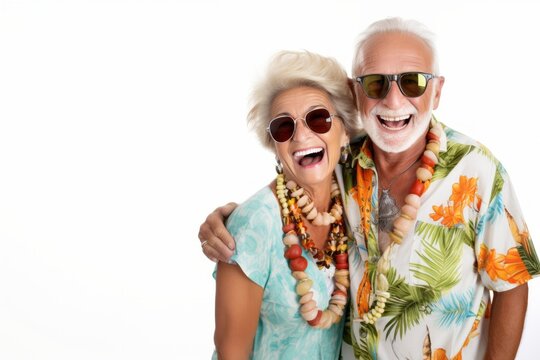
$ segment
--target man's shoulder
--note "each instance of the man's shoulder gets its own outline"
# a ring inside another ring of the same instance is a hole
[[[489,148],[477,140],[443,124],[443,128],[447,139],[447,147],[446,151],[441,153],[441,158],[445,159],[447,163],[455,163],[456,159],[461,159],[466,162],[468,158],[474,161],[474,166],[480,166],[479,161],[485,161],[495,165],[496,169],[502,167],[502,165],[498,159],[494,155]],[[473,153],[479,154],[480,156],[469,157],[465,155]]]

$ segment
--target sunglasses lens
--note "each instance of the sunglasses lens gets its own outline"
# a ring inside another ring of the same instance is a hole
[[[406,73],[401,75],[399,84],[402,91],[405,96],[410,97],[417,97],[422,95],[425,91],[427,86],[428,80],[423,74],[419,73]]]
[[[307,114],[305,119],[308,126],[313,132],[321,134],[328,132],[331,128],[332,123],[332,119],[330,114],[327,109],[322,108],[313,110]]]
[[[271,136],[275,141],[280,142],[284,142],[290,139],[294,132],[295,125],[294,120],[290,117],[285,116],[283,117],[279,117],[271,121],[269,127]]]
[[[375,99],[381,99],[385,96],[387,92],[389,87],[389,83],[387,77],[383,75],[373,74],[362,77],[362,82],[361,82],[363,89],[368,97]]]

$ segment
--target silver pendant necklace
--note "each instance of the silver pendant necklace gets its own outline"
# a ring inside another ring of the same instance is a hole
[[[420,159],[417,159],[411,164],[403,171],[392,178],[389,183],[387,188],[382,187],[381,194],[379,199],[378,214],[378,222],[379,230],[389,233],[392,229],[393,223],[396,218],[399,214],[399,209],[396,201],[394,197],[390,194],[390,190],[392,185],[394,181],[410,169]]]

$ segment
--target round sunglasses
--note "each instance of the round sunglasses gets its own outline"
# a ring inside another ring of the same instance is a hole
[[[318,108],[310,111],[302,118],[298,118],[294,119],[290,116],[282,115],[284,116],[279,116],[271,120],[267,129],[267,130],[274,141],[279,142],[285,142],[291,139],[295,133],[297,120],[302,119],[308,128],[313,132],[319,134],[323,134],[327,132],[331,129],[333,117],[339,115],[335,114],[331,114],[326,108]]]
[[[407,73],[393,74],[372,74],[356,77],[356,81],[360,84],[366,96],[372,99],[383,99],[388,93],[390,89],[392,80],[396,82],[402,94],[407,97],[414,98],[423,95],[428,85],[429,80],[436,77],[435,75],[429,73],[417,72],[405,72]]]

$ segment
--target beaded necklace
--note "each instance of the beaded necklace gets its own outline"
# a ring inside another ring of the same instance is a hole
[[[333,205],[331,210],[332,214],[331,228],[324,250],[318,249],[307,231],[302,219],[302,211],[297,202],[304,192],[293,180],[286,182],[283,174],[279,172],[276,181],[276,191],[278,199],[282,207],[283,230],[284,234],[283,241],[286,247],[284,255],[288,260],[293,276],[297,281],[296,292],[299,298],[301,316],[306,320],[309,325],[318,328],[327,328],[340,321],[348,298],[348,289],[350,285],[348,265],[347,238],[344,234],[342,218],[343,209],[341,203],[339,189],[333,178],[331,189],[331,194]],[[313,282],[305,272],[308,265],[307,259],[302,256],[302,250],[301,246],[313,256],[319,268],[328,267],[334,261],[336,269],[334,276],[334,289],[327,310],[319,310],[311,289]]]
[[[434,172],[434,168],[439,161],[440,139],[443,134],[443,127],[432,118],[430,128],[427,134],[427,141],[426,148],[421,158],[421,165],[416,171],[416,179],[410,188],[409,193],[405,198],[405,203],[402,207],[399,216],[394,220],[390,234],[391,244],[387,247],[377,262],[374,291],[372,296],[370,309],[362,315],[361,320],[372,325],[381,317],[385,310],[386,301],[390,298],[389,287],[387,276],[390,266],[390,254],[394,248],[400,245],[404,238],[415,223],[421,203],[420,197],[425,193],[429,186]]]

